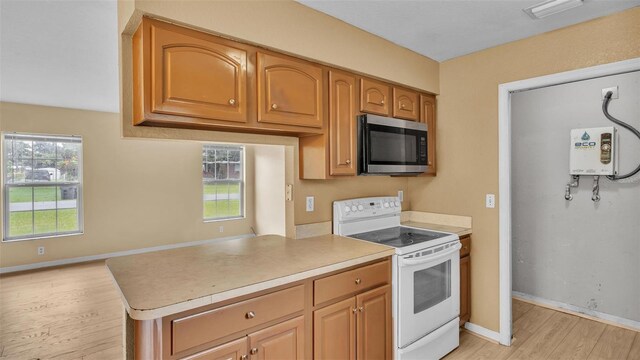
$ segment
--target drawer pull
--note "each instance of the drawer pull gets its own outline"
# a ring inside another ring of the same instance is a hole
[[[240,358],[240,360],[248,360],[248,355],[242,355]]]
[[[245,314],[245,318],[248,319],[253,319],[255,316],[255,312],[251,311],[249,311],[249,312]]]
[[[228,101],[230,105],[235,105],[235,101],[236,103],[235,99],[231,99]]]
[[[276,109],[278,108],[278,105],[274,103],[271,105],[271,108],[275,110]]]
[[[355,281],[355,284],[359,285],[361,283],[361,279],[359,278],[358,277]]]
[[[258,353],[258,349],[257,348],[254,348],[250,349],[250,354],[253,355],[257,354]]]

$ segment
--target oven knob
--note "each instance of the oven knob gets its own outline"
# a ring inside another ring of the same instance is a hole
[[[346,206],[344,209],[346,213],[350,212],[350,210],[351,210],[349,206]]]
[[[401,206],[400,205],[400,204],[397,200],[395,203],[396,208],[397,207]]]
[[[363,205],[358,205],[358,209],[359,211],[363,211],[364,209]]]
[[[357,208],[354,204],[352,207],[351,205],[351,211],[355,212],[356,210],[357,212]]]
[[[384,205],[385,208],[388,208],[390,204],[387,202],[385,202]]]

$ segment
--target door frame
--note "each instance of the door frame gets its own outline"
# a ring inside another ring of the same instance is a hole
[[[499,120],[499,261],[500,293],[499,298],[500,320],[499,343],[510,347],[512,334],[512,318],[511,314],[512,308],[511,298],[512,294],[512,272],[511,253],[512,249],[511,182],[511,93],[517,92],[584,80],[636,71],[640,71],[640,58],[626,60],[564,72],[502,84],[498,88],[499,97],[498,102]]]

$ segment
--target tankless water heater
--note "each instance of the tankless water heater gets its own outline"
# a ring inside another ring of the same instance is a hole
[[[571,136],[570,159],[570,175],[606,175],[611,176],[616,175],[616,160],[615,156],[616,142],[616,129],[613,127],[600,127],[594,128],[571,129]]]

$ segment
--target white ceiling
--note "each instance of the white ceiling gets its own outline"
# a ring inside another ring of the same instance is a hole
[[[41,1],[29,0],[0,0],[0,100],[4,101],[113,112],[119,112],[119,92],[117,6],[116,0],[101,1],[97,0],[68,1],[60,0]]]
[[[538,20],[533,20],[521,10],[541,2],[542,0],[405,0],[296,0],[303,4],[332,16],[409,49],[438,61],[442,61],[509,42],[560,28],[617,12],[640,5],[640,0],[585,0],[584,5],[573,9]]]

